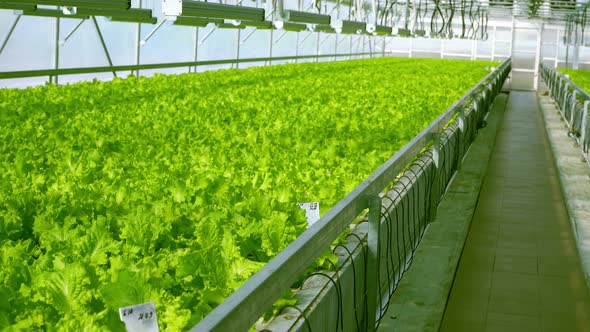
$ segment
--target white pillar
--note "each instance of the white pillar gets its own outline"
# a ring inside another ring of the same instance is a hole
[[[534,90],[537,90],[538,86],[538,82],[539,68],[541,56],[541,50],[542,36],[544,28],[544,25],[545,24],[541,23],[540,29],[537,30],[537,40],[535,56],[534,79]]]

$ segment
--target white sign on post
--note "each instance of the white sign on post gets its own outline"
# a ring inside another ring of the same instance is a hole
[[[306,211],[306,216],[308,224],[308,226],[310,226],[320,219],[320,213],[319,202],[310,202],[308,203],[298,203],[298,206]]]
[[[127,332],[159,332],[159,330],[154,301],[141,304],[120,308],[119,307],[120,319],[125,323]]]

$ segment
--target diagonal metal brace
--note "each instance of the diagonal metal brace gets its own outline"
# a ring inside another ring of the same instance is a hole
[[[303,40],[300,41],[298,46],[300,46],[315,32],[310,31],[303,39]]]
[[[202,45],[211,35],[217,28],[217,25],[214,25],[211,29],[198,43],[198,45]]]
[[[276,45],[287,33],[287,31],[285,31],[274,41],[273,45],[274,44]]]
[[[100,29],[95,16],[92,16],[92,19],[102,45],[104,51],[108,62],[110,67],[114,67],[109,53],[107,47]],[[111,72],[113,73],[114,77],[118,77],[115,71]]]
[[[257,29],[255,26],[254,28],[244,39],[240,41],[240,45],[243,45],[257,30]]]
[[[162,27],[165,22],[167,22],[167,19],[162,19],[146,37],[146,38],[140,41],[140,45],[143,46],[147,43],[152,36]]]
[[[81,19],[79,23],[68,33],[64,39],[60,41],[60,46],[64,46],[65,44],[71,37],[80,27],[86,20],[87,19]]]
[[[331,36],[329,33],[321,42],[320,40],[320,45],[323,45]]]
[[[0,54],[2,53],[8,42],[21,17],[21,15],[17,15],[14,19],[2,43],[0,47]]]

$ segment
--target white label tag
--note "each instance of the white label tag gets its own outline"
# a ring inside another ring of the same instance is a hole
[[[320,219],[320,211],[319,202],[311,202],[307,203],[298,203],[298,206],[306,211],[306,216],[309,227],[310,226]]]
[[[125,323],[127,332],[159,332],[155,307],[154,302],[149,302],[141,304],[120,308],[119,307],[120,319]]]

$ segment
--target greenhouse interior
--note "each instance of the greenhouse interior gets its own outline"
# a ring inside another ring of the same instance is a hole
[[[590,34],[586,34],[589,2],[570,0],[71,0],[0,0],[0,331],[343,331],[590,331]]]

